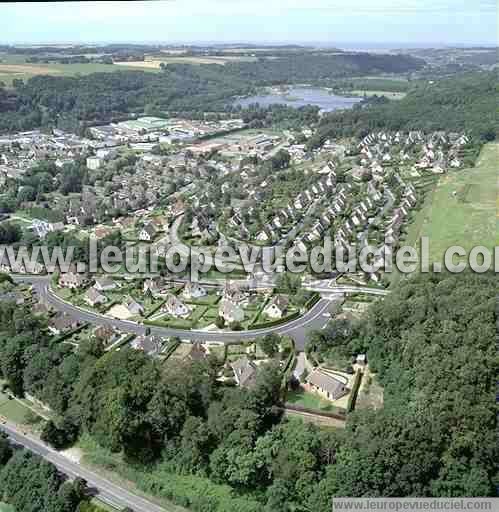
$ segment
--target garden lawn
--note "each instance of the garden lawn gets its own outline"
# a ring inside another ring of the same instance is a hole
[[[327,412],[332,412],[336,409],[330,402],[324,399],[313,393],[305,391],[291,391],[287,393],[286,402],[294,405],[303,407],[308,409]]]

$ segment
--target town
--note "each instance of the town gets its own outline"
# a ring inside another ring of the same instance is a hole
[[[470,4],[435,8],[352,4],[332,7],[324,3],[224,2],[206,0],[195,7],[193,2],[157,2],[13,3],[0,6],[4,32],[0,47],[0,512],[327,512],[349,497],[481,497],[497,495],[496,407],[496,281],[491,256],[497,244],[497,47],[482,44],[495,11]],[[462,17],[472,33],[480,14],[479,33],[468,39],[454,25]]]

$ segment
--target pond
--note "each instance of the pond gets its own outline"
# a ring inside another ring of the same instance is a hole
[[[274,104],[283,104],[294,107],[299,107],[307,105],[312,105],[319,106],[321,110],[329,112],[334,110],[351,108],[363,99],[359,97],[345,97],[332,94],[327,89],[308,87],[292,87],[281,93],[274,91],[264,94],[239,99],[233,104],[245,107],[257,103],[261,106],[268,106]]]

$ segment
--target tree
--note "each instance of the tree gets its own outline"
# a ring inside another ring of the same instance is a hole
[[[0,431],[0,468],[6,464],[9,461],[13,454],[13,452],[9,442],[6,434]]]
[[[79,431],[78,427],[66,417],[58,427],[52,420],[47,421],[42,431],[41,436],[41,440],[59,450],[67,448],[73,445],[76,441],[78,437]]]
[[[18,225],[7,222],[0,224],[0,244],[12,244],[17,242],[21,239],[22,235],[22,230]]]
[[[260,347],[265,354],[269,357],[274,357],[279,350],[280,336],[272,333],[260,338],[258,342]]]

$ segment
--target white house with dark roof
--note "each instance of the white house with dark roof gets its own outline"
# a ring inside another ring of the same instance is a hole
[[[207,295],[207,290],[203,287],[198,284],[200,283],[192,282],[187,282],[182,292],[183,297],[188,300],[196,299],[204,297]]]
[[[192,310],[177,297],[170,293],[167,296],[166,302],[161,309],[170,315],[175,318],[185,318],[189,316]]]
[[[158,234],[156,229],[154,225],[150,223],[151,224],[146,224],[141,230],[139,234],[139,239],[142,241],[153,241],[154,239],[157,235]]]
[[[276,295],[264,309],[264,313],[269,317],[273,319],[279,319],[286,315],[289,305],[289,299],[284,295]]]

